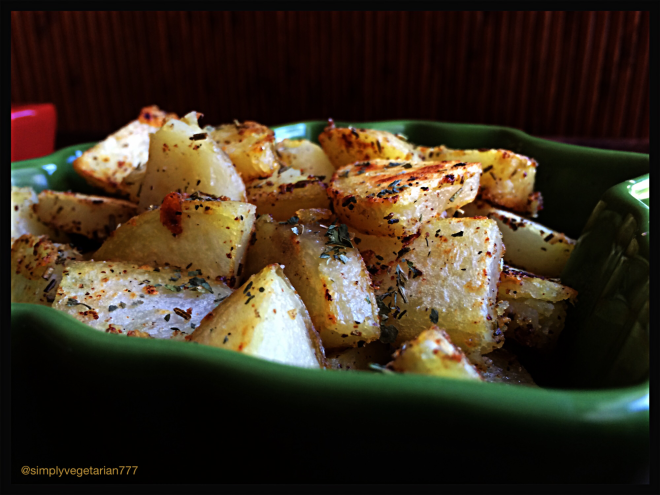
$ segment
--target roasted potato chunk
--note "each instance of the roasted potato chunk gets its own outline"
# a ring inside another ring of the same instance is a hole
[[[395,162],[384,160],[374,160],[348,165],[338,170],[333,177],[328,193],[332,199],[335,211],[341,220],[366,234],[395,237],[415,234],[422,223],[442,214],[448,207],[457,208],[474,200],[479,189],[480,165],[455,162]]]
[[[354,243],[360,252],[369,272],[374,274],[384,269],[386,270],[399,257],[399,253],[404,247],[409,240],[404,237],[392,237],[371,235],[362,233],[349,226],[349,230],[354,231]]]
[[[248,202],[257,206],[257,214],[269,214],[276,220],[281,221],[286,220],[293,216],[298,209],[324,208],[330,208],[330,201],[326,192],[326,184],[313,176],[303,175],[300,170],[290,168],[285,170],[280,169],[268,179],[256,180],[248,184],[247,189]]]
[[[391,359],[392,355],[392,350],[390,350],[390,345],[379,341],[375,341],[359,347],[355,347],[341,350],[329,351],[326,354],[329,368],[337,370],[348,371],[354,371],[358,370],[369,371],[372,364],[383,366],[387,364]]]
[[[371,129],[337,128],[333,124],[325,129],[318,137],[319,142],[335,169],[339,169],[349,164],[360,161],[366,161],[376,159],[418,161],[424,160],[424,151],[389,132]]]
[[[505,267],[501,273],[498,291],[498,300],[507,303],[503,314],[500,318],[500,325],[505,330],[505,336],[512,338],[523,345],[547,352],[553,350],[565,323],[567,303],[574,304],[577,297],[577,291],[552,280],[509,267]]]
[[[91,185],[102,189],[111,194],[118,194],[137,202],[137,192],[140,185],[139,181],[125,181],[128,175],[146,164],[149,154],[149,136],[154,133],[168,120],[177,118],[176,114],[168,114],[154,105],[142,109],[138,118],[122,128],[85,152],[73,162],[73,168],[79,174]]]
[[[484,361],[486,365],[486,369],[482,373],[483,379],[488,382],[516,384],[537,387],[537,386],[530,374],[520,363],[515,355],[503,348],[500,348],[485,356]]]
[[[104,240],[121,223],[133,217],[137,211],[137,206],[133,203],[118,199],[67,192],[58,192],[47,190],[39,194],[35,210],[40,220],[44,223],[63,232],[79,234],[94,240]]]
[[[396,344],[414,339],[432,323],[444,328],[450,336],[453,343],[462,349],[473,363],[480,364],[481,356],[504,344],[503,334],[497,327],[496,296],[500,273],[500,264],[504,248],[499,230],[495,221],[484,218],[450,218],[432,220],[423,226],[418,237],[409,244],[398,260],[388,270],[373,276],[374,284],[379,287],[377,291],[383,332],[391,327],[397,330]]]
[[[370,129],[338,128],[331,126],[319,135],[319,141],[336,169],[355,162],[377,159],[418,161],[446,161],[477,162],[482,165],[483,171],[481,178],[481,197],[509,209],[533,216],[542,208],[542,198],[539,192],[534,193],[534,185],[537,162],[525,156],[505,150],[488,149],[478,150],[464,150],[450,149],[444,146],[432,147],[417,146],[392,133]]]
[[[256,222],[254,235],[251,240],[245,270],[247,275],[259,272],[266,264],[277,263],[284,265],[284,272],[302,298],[321,337],[325,348],[332,349],[357,346],[361,341],[365,343],[378,339],[380,335],[377,306],[369,275],[357,249],[352,246],[346,226],[332,225],[324,227],[316,223],[299,223],[297,218],[278,224],[270,216],[261,216]]]
[[[112,333],[125,334],[129,332],[139,332],[155,338],[169,338],[173,336],[190,334],[205,316],[233,292],[223,283],[201,278],[197,272],[173,267],[153,268],[132,263],[75,261],[67,263],[52,307],[69,314],[96,329]]]
[[[450,149],[442,146],[428,150],[426,159],[441,160],[458,160],[466,162],[479,162],[482,166],[480,197],[508,209],[535,217],[538,211],[542,209],[542,199],[540,193],[534,191],[534,187],[537,162],[531,158],[502,149],[468,150]]]
[[[68,236],[64,233],[45,225],[38,217],[35,211],[35,207],[38,201],[37,193],[31,187],[11,187],[11,244],[23,234],[31,234],[35,236],[46,235],[53,241],[58,242],[69,242]]]
[[[199,127],[197,121],[199,115],[195,112],[191,112],[181,119],[169,121],[151,137],[149,148],[149,157],[139,196],[139,211],[145,211],[152,205],[158,205],[164,196],[173,191],[188,193],[198,190],[216,196],[223,196],[236,201],[245,201],[245,187],[234,165],[226,154],[217,147],[215,142]]]
[[[55,298],[57,288],[61,280],[64,263],[81,259],[81,253],[67,245],[52,243],[47,236],[34,236],[30,234],[24,234],[13,243],[11,251],[11,302],[22,303],[30,303],[51,306]]]
[[[575,246],[575,241],[538,223],[504,210],[499,209],[483,201],[476,201],[462,207],[462,212],[458,215],[464,217],[485,216],[496,221],[502,234],[506,249],[504,260],[507,264],[547,277],[559,277]]]
[[[434,325],[427,330],[422,331],[414,340],[404,343],[402,347],[395,352],[392,362],[387,366],[391,369],[398,372],[419,374],[481,381],[482,377],[477,369],[468,360],[463,352],[452,344],[448,334],[443,330]]]
[[[324,350],[318,334],[314,328],[307,309],[278,264],[268,266],[251,277],[219,306],[205,317],[189,339],[194,342],[232,350],[269,360],[301,367],[314,368],[325,368]]]
[[[304,175],[312,175],[317,177],[325,182],[329,182],[335,170],[328,157],[320,146],[305,139],[284,139],[276,144],[276,152],[278,157],[283,164],[289,167],[299,170]]]
[[[359,251],[367,267],[368,273],[375,273],[382,269],[387,269],[390,264],[395,261],[406,244],[412,241],[412,238],[377,236],[364,234],[356,230],[353,226],[347,225],[350,237],[354,245]],[[299,223],[321,223],[325,225],[329,225],[337,222],[337,216],[327,209],[305,209],[294,212],[299,219]]]
[[[185,200],[177,193],[171,193],[160,208],[148,211],[134,217],[114,231],[93,256],[93,260],[124,261],[162,265],[182,266],[192,271],[200,270],[205,278],[224,282],[232,288],[240,279],[240,272],[255,218],[256,206],[246,203],[231,201],[211,201],[192,199]]]
[[[216,127],[207,126],[204,130],[231,159],[242,178],[246,183],[252,180],[271,176],[278,169],[279,164],[274,147],[274,132],[267,127],[252,121],[246,121],[242,123],[236,121],[232,124],[226,124]]]

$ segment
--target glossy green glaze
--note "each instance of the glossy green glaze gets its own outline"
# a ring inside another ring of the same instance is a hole
[[[135,376],[163,374],[174,367],[209,388],[231,378],[232,386],[243,393],[256,394],[278,407],[303,407],[320,415],[319,422],[333,421],[328,416],[339,410],[351,410],[353,416],[372,417],[388,410],[406,424],[413,424],[421,411],[463,433],[496,417],[498,428],[519,439],[532,434],[551,442],[566,439],[582,442],[585,453],[595,454],[609,444],[644,451],[647,447],[649,408],[648,364],[649,356],[648,288],[649,284],[648,200],[649,155],[591,149],[546,141],[510,128],[415,121],[397,121],[354,124],[404,134],[412,142],[424,145],[445,145],[456,148],[503,147],[538,159],[537,186],[546,202],[538,221],[580,239],[561,279],[580,293],[556,356],[539,361],[546,388],[537,389],[497,384],[463,382],[419,376],[300,369],[268,362],[217,348],[159,340],[130,339],[94,331],[69,316],[46,307],[21,304],[12,304],[12,354],[28,367],[31,346],[36,346],[56,360],[92,376],[107,376],[120,362],[122,371]],[[89,192],[93,191],[71,170],[72,157],[92,144],[66,148],[48,157],[12,164],[12,185]],[[318,121],[275,127],[277,138],[308,138],[314,141],[327,123]],[[191,386],[188,377],[171,382],[174,392]],[[534,370],[533,356],[525,355],[522,363]],[[133,383],[132,391],[147,386]]]

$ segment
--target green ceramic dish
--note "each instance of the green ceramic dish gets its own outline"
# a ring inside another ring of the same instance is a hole
[[[574,471],[575,478],[607,479],[601,454],[606,451],[626,452],[617,462],[618,472],[632,472],[633,463],[645,458],[648,447],[649,409],[649,318],[648,155],[591,149],[542,140],[510,128],[417,121],[390,121],[354,125],[400,132],[417,144],[468,148],[501,147],[533,157],[539,161],[537,189],[543,192],[546,207],[537,220],[580,240],[561,278],[581,294],[555,356],[541,361],[526,355],[520,357],[546,387],[537,389],[504,385],[363,372],[346,373],[300,369],[264,361],[220,349],[159,340],[130,339],[94,331],[69,316],[45,307],[22,304],[12,304],[12,354],[14,365],[26,369],[38,365],[38,354],[89,380],[112,376],[154,377],[160,373],[170,377],[169,389],[181,395],[194,388],[212,390],[222,383],[222,396],[259,397],[283,414],[312,413],[327,438],[358,431],[364,449],[404,448],[401,439],[375,437],[365,432],[374,423],[380,428],[411,426],[431,417],[444,437],[462,445],[469,441],[471,453],[483,440],[498,438],[498,430],[520,445],[532,439],[564,460],[580,455],[598,460],[599,467]],[[93,191],[72,169],[71,161],[92,143],[66,148],[46,157],[12,164],[12,185],[89,192]],[[518,481],[571,479],[568,466],[561,468],[567,477],[549,477],[547,468],[520,457],[518,467],[526,466],[524,475],[516,468],[498,468],[499,474],[516,472]],[[306,138],[315,140],[326,122],[314,121],[275,127],[277,138]],[[126,384],[126,394],[143,395],[154,386],[138,380]],[[405,446],[412,449],[428,441],[420,438]],[[561,450],[570,440],[572,455]],[[288,437],[304,441],[291,430]],[[452,459],[438,453],[445,464]]]

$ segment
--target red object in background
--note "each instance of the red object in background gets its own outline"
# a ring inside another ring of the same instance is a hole
[[[56,110],[53,104],[29,104],[25,105],[11,105],[11,162],[39,157],[51,154],[54,150],[56,123]]]

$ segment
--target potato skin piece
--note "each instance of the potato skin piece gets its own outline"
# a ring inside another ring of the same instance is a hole
[[[240,272],[254,223],[256,206],[247,203],[231,201],[213,201],[187,200],[182,202],[181,234],[174,234],[162,223],[160,208],[148,211],[134,217],[114,231],[94,255],[93,260],[141,262],[148,264],[181,266],[193,270],[202,270],[203,276],[212,279],[225,282],[228,286],[233,287],[240,281]]]
[[[412,160],[419,161],[424,160],[424,153],[413,145],[389,132],[370,129],[359,129],[351,127],[345,128],[338,128],[333,125],[327,127],[318,137],[319,142],[334,167],[338,169],[354,162],[376,159],[395,160]]]
[[[137,206],[133,203],[118,199],[67,192],[58,192],[47,190],[41,192],[38,197],[39,201],[35,208],[36,213],[41,221],[50,226],[68,233],[79,234],[94,240],[104,240],[121,223],[133,217],[137,211]]]
[[[415,234],[419,229],[420,225],[441,214],[448,208],[457,208],[474,200],[478,192],[481,169],[480,165],[457,162],[400,162],[384,160],[373,160],[366,162],[359,162],[340,168],[333,177],[328,193],[332,199],[335,212],[341,220],[366,234],[395,237]]]
[[[320,335],[326,350],[357,346],[360,341],[369,342],[380,338],[380,330],[376,300],[369,275],[357,248],[345,248],[346,264],[331,257],[326,259],[320,258],[329,239],[325,235],[327,229],[315,223],[304,223],[296,225],[275,223],[268,215],[259,217],[255,225],[255,233],[251,240],[245,268],[245,274],[256,273],[269,263],[280,263],[284,265],[284,272],[302,298]],[[299,234],[292,232],[294,227]]]
[[[13,243],[11,251],[11,302],[22,303],[31,303],[50,306],[55,298],[57,289],[60,283],[64,266],[68,261],[79,260],[83,257],[78,251],[65,244],[58,244],[51,242],[47,236],[34,236],[30,234],[24,234]]]
[[[393,370],[399,372],[481,381],[482,377],[478,371],[461,350],[453,345],[447,332],[434,325],[422,332],[413,340],[407,342],[394,354],[392,362],[387,366]]]
[[[139,168],[143,168],[148,159],[150,135],[154,133],[168,120],[177,118],[176,114],[168,113],[154,105],[142,108],[139,117],[120,129],[84,153],[73,162],[73,169],[91,185],[102,189],[111,194],[117,194],[130,199],[137,204],[137,194],[140,184],[139,180],[128,181],[127,177]]]
[[[190,341],[232,350],[269,360],[291,365],[312,368],[325,368],[324,350],[318,334],[314,328],[307,309],[278,264],[271,264],[252,276],[219,306],[207,315],[190,337]]]

